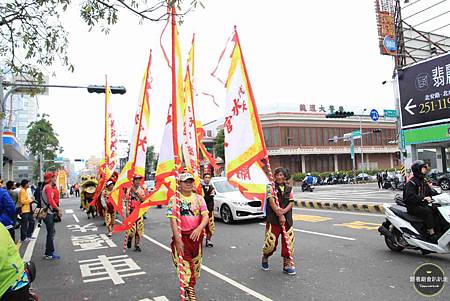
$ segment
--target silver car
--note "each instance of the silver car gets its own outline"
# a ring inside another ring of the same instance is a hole
[[[215,217],[220,218],[225,223],[231,223],[234,221],[251,219],[264,217],[264,213],[261,207],[261,200],[253,201],[249,200],[242,195],[237,188],[229,184],[226,177],[212,177],[211,182],[216,192],[214,199],[214,213]]]

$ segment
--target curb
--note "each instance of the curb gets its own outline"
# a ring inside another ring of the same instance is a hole
[[[384,214],[385,211],[383,203],[370,204],[364,203],[347,202],[335,201],[301,201],[297,200],[295,203],[297,207],[328,210],[346,211],[363,212],[367,213]]]

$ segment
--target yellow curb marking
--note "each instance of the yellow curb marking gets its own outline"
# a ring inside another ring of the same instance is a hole
[[[293,220],[296,221],[314,222],[321,222],[331,220],[332,218],[320,216],[307,215],[293,214]]]
[[[364,222],[358,221],[354,221],[354,222],[339,224],[334,224],[335,226],[346,227],[353,229],[360,229],[373,230],[377,230],[378,228],[381,224]]]

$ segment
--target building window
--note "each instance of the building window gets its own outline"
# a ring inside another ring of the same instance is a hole
[[[272,145],[274,146],[278,146],[280,145],[280,141],[279,139],[280,135],[279,134],[280,128],[276,127],[277,128],[271,128],[272,136]]]
[[[265,143],[267,147],[272,146],[270,134],[270,130],[272,129],[269,128],[263,128],[263,134]]]
[[[306,145],[306,139],[305,128],[299,128],[298,131],[300,143],[298,143],[302,146]]]

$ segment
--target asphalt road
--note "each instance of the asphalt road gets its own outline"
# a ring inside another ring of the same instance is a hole
[[[305,200],[328,201],[340,201],[364,203],[392,203],[396,194],[402,195],[402,191],[389,189],[379,189],[377,183],[368,183],[364,184],[347,184],[331,185],[315,186],[314,191],[312,192],[302,192],[300,187],[294,187],[294,196],[296,200]],[[436,187],[437,191],[441,191],[440,188]]]
[[[216,234],[213,240],[214,248],[204,250],[204,268],[197,286],[198,300],[333,300],[449,300],[450,288],[446,286],[439,296],[428,298],[420,296],[409,281],[415,270],[421,263],[430,262],[440,265],[448,277],[450,270],[450,256],[432,255],[422,256],[419,252],[407,251],[397,254],[388,250],[375,228],[385,219],[380,215],[294,208],[296,233],[295,254],[297,276],[289,276],[281,273],[282,261],[278,250],[270,260],[271,270],[266,272],[260,271],[261,249],[265,230],[260,220],[256,220],[229,225],[217,222]],[[165,209],[151,209],[145,222],[146,236],[142,243],[142,254],[131,251],[122,254],[124,234],[117,234],[112,237],[112,242],[105,243],[102,234],[107,232],[100,219],[88,219],[78,207],[78,199],[62,199],[62,206],[66,211],[62,223],[57,224],[56,249],[63,259],[57,261],[46,261],[43,257],[46,231],[44,226],[40,231],[32,253],[32,260],[37,264],[37,277],[34,286],[43,301],[120,300],[162,301],[179,299],[177,278],[168,249],[171,234],[168,220],[164,217]],[[129,260],[116,268],[118,275],[109,274],[95,275],[103,270],[83,260],[104,260],[111,256],[124,256],[128,257],[105,260],[107,266],[115,265],[120,260]],[[78,238],[90,234],[90,245]],[[26,252],[28,244],[21,246],[21,254]],[[89,222],[98,228],[85,227]],[[87,230],[83,234],[73,230]],[[121,277],[126,274],[134,274],[127,277]],[[88,277],[89,270],[93,275]],[[79,252],[82,247],[87,249]]]

